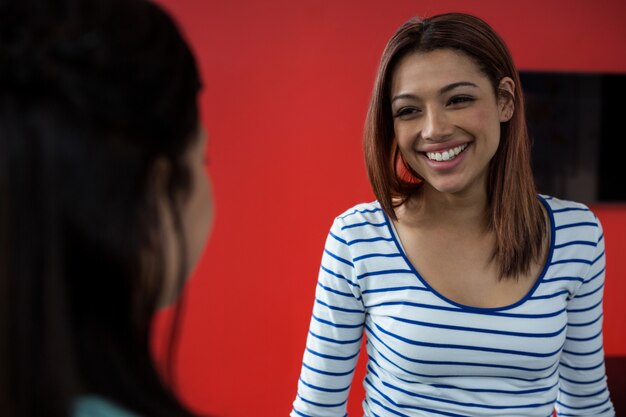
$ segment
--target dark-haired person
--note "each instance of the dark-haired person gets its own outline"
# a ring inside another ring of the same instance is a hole
[[[353,207],[335,219],[323,255],[310,330],[292,416],[345,416],[347,397],[362,338],[366,333],[368,362],[363,407],[365,416],[551,416],[555,407],[560,416],[614,416],[605,377],[601,327],[604,272],[604,240],[600,222],[585,205],[536,194],[529,159],[529,147],[519,75],[504,42],[483,20],[464,14],[444,14],[422,20],[412,19],[398,29],[384,50],[367,117],[364,142],[368,173],[377,201]]]
[[[212,208],[209,184],[203,161],[206,138],[199,123],[197,102],[200,80],[195,59],[171,18],[154,3],[140,0],[0,0],[0,416],[36,417],[192,416],[160,378],[150,356],[150,325],[155,310],[175,300],[188,274],[198,258],[211,225]]]

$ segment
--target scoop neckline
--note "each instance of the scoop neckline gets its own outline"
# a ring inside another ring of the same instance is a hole
[[[455,301],[445,296],[431,286],[422,276],[414,265],[408,258],[404,249],[400,241],[399,236],[392,222],[384,211],[383,212],[386,225],[390,233],[397,250],[411,271],[426,288],[433,294],[447,303],[464,310],[483,312],[490,312],[501,311],[515,308],[525,303],[534,293],[545,277],[552,261],[554,251],[555,231],[555,223],[553,211],[547,201],[542,195],[537,195],[540,201],[547,210],[550,230],[550,240],[548,254],[540,273],[536,279],[534,284],[520,300],[508,305],[497,307],[480,307],[463,304]]]

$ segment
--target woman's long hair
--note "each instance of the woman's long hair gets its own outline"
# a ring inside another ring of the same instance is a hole
[[[403,203],[421,187],[421,179],[404,160],[398,149],[395,137],[390,99],[391,80],[398,63],[404,56],[412,53],[448,49],[461,53],[471,58],[489,80],[496,96],[509,94],[497,88],[503,77],[509,77],[514,81],[516,90],[513,97],[514,111],[510,120],[501,124],[500,145],[489,166],[487,190],[489,207],[488,220],[489,228],[495,232],[496,242],[494,256],[500,267],[500,277],[505,278],[514,278],[528,272],[532,262],[540,259],[547,228],[541,203],[538,199],[530,162],[530,143],[526,124],[523,94],[519,75],[512,58],[504,42],[488,24],[477,17],[460,13],[447,13],[424,19],[413,18],[400,27],[389,41],[383,53],[376,78],[365,125],[364,140],[364,149],[369,178],[376,196],[387,216],[396,219],[394,208]]]
[[[166,186],[180,250],[185,252],[179,207],[191,185],[184,156],[198,126],[197,95],[201,85],[194,57],[171,18],[153,3],[139,0],[0,0],[0,416],[70,416],[74,399],[83,394],[96,394],[114,401],[136,413],[151,416],[191,416],[161,380],[151,359],[150,328],[164,285],[163,248],[160,213],[153,178],[155,160],[166,160],[171,168]],[[178,276],[180,285],[188,271],[182,264]]]

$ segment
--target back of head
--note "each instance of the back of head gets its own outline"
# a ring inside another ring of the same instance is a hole
[[[189,175],[183,156],[198,126],[197,99],[200,83],[194,57],[172,20],[157,5],[141,0],[0,0],[0,307],[0,414],[15,416],[67,416],[73,400],[81,393],[100,394],[144,415],[187,415],[186,411],[160,382],[149,355],[149,326],[163,286],[162,259],[156,198],[150,179],[156,159],[166,160],[171,168],[166,190],[176,220],[178,199],[189,189]]]

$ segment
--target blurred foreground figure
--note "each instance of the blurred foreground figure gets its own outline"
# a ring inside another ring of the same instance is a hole
[[[203,161],[206,138],[198,120],[197,97],[201,85],[194,57],[171,18],[154,3],[137,0],[0,1],[0,415],[16,417],[119,416],[192,416],[161,380],[152,361],[150,349],[150,325],[155,310],[175,301],[202,249],[212,221],[211,193]]]

